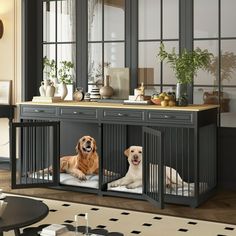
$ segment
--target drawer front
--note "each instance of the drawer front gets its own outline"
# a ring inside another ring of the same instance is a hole
[[[22,106],[21,109],[21,116],[26,117],[24,116],[35,117],[55,117],[57,113],[56,112],[56,107],[48,107],[34,106],[36,107],[30,106]]]
[[[148,112],[148,116],[147,118],[149,122],[159,123],[176,124],[193,124],[193,113],[191,112],[166,112],[160,111],[162,112],[156,111],[150,111]]]
[[[86,108],[60,108],[60,109],[59,113],[61,117],[68,118],[77,118],[82,119],[97,120],[98,118],[98,112],[96,108],[92,109]]]
[[[116,121],[120,121],[124,122],[129,121],[134,121],[141,122],[145,120],[145,111],[130,110],[116,109],[104,109],[103,112],[103,120]]]

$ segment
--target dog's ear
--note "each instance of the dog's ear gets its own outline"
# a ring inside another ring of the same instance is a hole
[[[129,157],[130,148],[129,148],[124,151],[124,155],[127,157]]]
[[[78,140],[77,144],[75,148],[77,154],[81,154],[80,143],[81,140]]]
[[[94,152],[98,151],[97,150],[97,145],[95,139],[93,139],[94,145],[93,153]]]

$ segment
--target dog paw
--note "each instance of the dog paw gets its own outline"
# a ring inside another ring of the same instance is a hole
[[[126,185],[126,188],[129,189],[133,189],[138,187],[140,186],[134,183],[132,184]]]
[[[110,187],[116,187],[120,186],[119,182],[117,181],[112,182],[110,183]]]
[[[87,179],[85,174],[79,174],[78,178],[80,179],[78,180],[84,181],[88,180]]]

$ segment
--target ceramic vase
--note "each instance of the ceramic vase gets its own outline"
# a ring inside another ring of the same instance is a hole
[[[46,91],[46,97],[54,97],[55,92],[55,88],[52,82],[51,84],[47,86]]]
[[[100,94],[102,98],[107,99],[111,98],[114,92],[113,88],[110,85],[110,77],[111,76],[107,75],[104,81],[104,85],[100,90]]]
[[[39,92],[41,97],[45,97],[46,96],[46,92],[44,88],[44,84],[42,80],[41,85],[39,88]]]
[[[68,92],[66,84],[62,82],[60,85],[60,95],[62,100],[64,100],[67,95]]]

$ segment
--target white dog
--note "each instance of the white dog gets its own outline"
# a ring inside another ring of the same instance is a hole
[[[138,187],[142,187],[142,147],[140,146],[132,146],[130,147],[124,151],[125,156],[128,156],[129,168],[126,174],[123,178],[116,180],[110,183],[110,187],[113,187],[124,186],[129,189],[137,188]],[[183,180],[175,169],[168,166],[165,166],[164,174],[165,178],[165,182],[164,183],[166,187],[170,188],[183,187],[188,185],[189,184],[183,181]],[[157,190],[158,186],[158,166],[159,165],[150,163],[149,165],[150,177],[150,183],[153,187],[153,188]],[[152,181],[151,176],[155,176],[157,179],[153,180]]]
[[[129,189],[137,188],[142,186],[142,147],[140,146],[132,146],[130,147],[124,151],[125,156],[128,156],[129,168],[126,174],[123,178],[117,180],[110,183],[110,187],[124,186]]]

